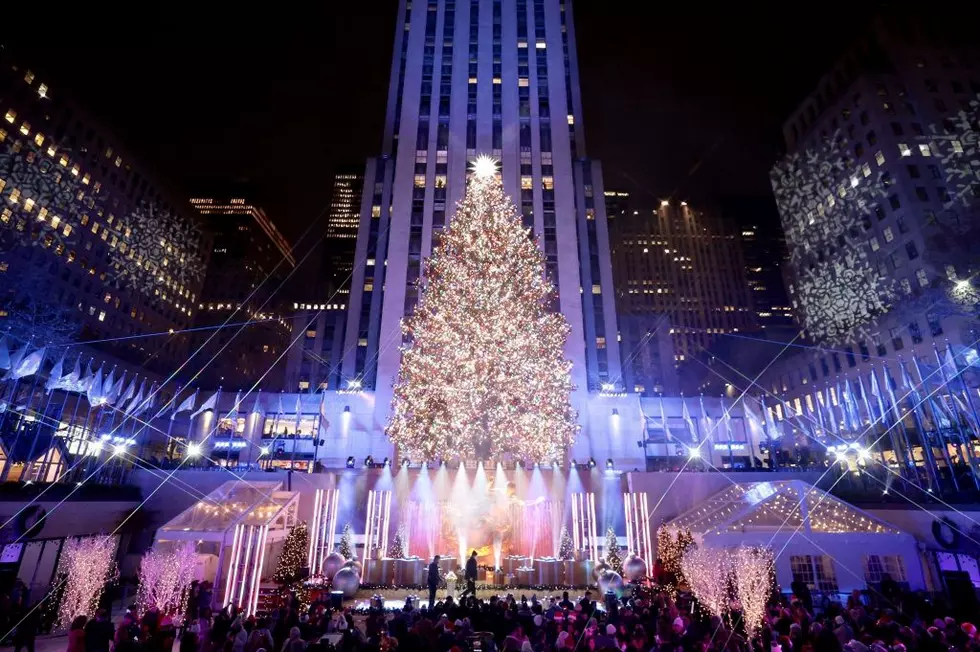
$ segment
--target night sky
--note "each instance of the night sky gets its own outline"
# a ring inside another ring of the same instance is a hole
[[[290,12],[285,16],[184,13],[156,16],[144,29],[104,31],[88,14],[69,17],[72,29],[28,42],[5,42],[15,58],[51,80],[53,94],[64,88],[152,168],[188,193],[205,181],[249,180],[258,188],[269,215],[289,237],[296,237],[327,206],[332,171],[347,166],[359,167],[380,149],[394,26],[395,2],[370,1],[355,3],[322,3],[314,12]],[[775,214],[767,174],[781,147],[781,124],[856,31],[866,25],[871,11],[840,2],[822,2],[819,13],[771,13],[765,6],[738,5],[738,15],[721,15],[708,5],[667,8],[661,2],[644,9],[593,0],[574,2],[588,154],[603,161],[606,187],[630,191],[639,206],[651,206],[664,197],[724,205],[735,197],[759,207],[763,223]]]

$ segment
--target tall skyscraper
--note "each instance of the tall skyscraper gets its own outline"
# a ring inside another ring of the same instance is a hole
[[[572,360],[577,406],[589,391],[621,384],[616,320],[600,163],[586,158],[571,1],[560,0],[400,0],[386,122],[381,156],[368,160],[349,308],[343,375],[350,385],[376,389],[377,420],[383,424],[400,361],[401,319],[415,309],[422,266],[464,192],[470,164],[481,153],[498,158],[503,183],[547,257],[547,271],[557,290],[556,306],[572,326],[565,353]]]
[[[0,329],[8,335],[9,346],[20,346],[29,340],[33,346],[57,345],[80,340],[98,342],[90,346],[134,365],[169,372],[186,358],[188,337],[181,333],[195,318],[209,253],[208,235],[200,227],[200,220],[167,190],[167,185],[140,165],[109,131],[34,72],[11,61],[0,52]]]
[[[202,375],[202,382],[216,386],[234,383],[236,388],[263,379],[265,387],[277,385],[278,368],[268,373],[288,343],[293,324],[283,314],[283,300],[277,293],[283,281],[296,264],[289,244],[261,208],[238,189],[216,193],[199,194],[190,200],[191,205],[205,220],[213,238],[211,259],[197,313],[196,326],[217,326],[228,320],[233,324],[250,323],[244,326],[225,326],[212,339],[213,331],[205,330],[197,333],[195,339],[198,346],[211,339],[199,355],[198,367],[215,356]]]
[[[322,245],[323,278],[326,284],[324,299],[346,302],[350,289],[351,275],[353,270],[357,236],[360,219],[364,178],[360,172],[344,171],[334,175],[325,236]]]
[[[772,169],[771,179],[789,250],[787,282],[791,306],[810,340],[833,351],[807,353],[773,367],[772,374],[784,377],[771,385],[806,391],[806,386],[854,370],[865,372],[872,357],[934,358],[933,342],[942,350],[948,338],[955,346],[975,347],[977,287],[978,196],[976,126],[980,117],[980,79],[977,75],[980,51],[969,29],[952,18],[898,10],[874,23],[858,42],[848,49],[785,123],[783,130],[788,152]]]
[[[640,211],[637,215],[614,219],[611,223],[612,255],[620,312],[635,316],[646,315],[653,323],[663,318],[669,321],[676,361],[680,364],[708,348],[720,334],[743,332],[754,327],[753,305],[745,278],[745,264],[737,229],[718,218],[692,210],[687,204],[664,201],[656,211]],[[655,331],[658,324],[652,323],[647,327]]]

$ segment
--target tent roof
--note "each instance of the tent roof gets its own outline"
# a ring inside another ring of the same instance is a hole
[[[224,483],[216,489],[174,518],[160,529],[164,532],[178,532],[223,533],[238,524],[261,526],[273,524],[282,512],[298,500],[298,493],[286,491],[282,491],[282,483],[265,481],[258,482],[230,481]]]
[[[896,529],[882,521],[812,485],[799,480],[738,483],[720,492],[701,504],[667,523],[667,527],[688,530],[699,535],[754,531],[776,531],[780,529],[789,533],[803,526],[808,532],[820,534],[862,533],[869,534],[901,534]]]

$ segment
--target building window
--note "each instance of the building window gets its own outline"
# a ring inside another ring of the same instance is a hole
[[[305,334],[307,338],[315,338],[317,333],[315,329],[308,329]]]
[[[542,186],[544,190],[553,190],[554,188],[553,177],[549,176],[542,176]]]
[[[533,178],[530,176],[521,176],[521,190],[533,190]]]
[[[414,186],[417,188],[424,188],[426,184],[426,179],[425,175],[415,175],[414,180]]]
[[[920,267],[916,272],[916,277],[918,281],[920,286],[925,287],[929,285],[929,281],[928,276],[925,270]]]
[[[929,145],[924,143],[919,145],[920,155],[927,157],[931,156],[931,151]]]
[[[907,144],[903,143],[899,143],[898,146],[900,151],[900,155],[903,157],[911,156],[911,149]]]
[[[377,205],[371,207],[371,214],[372,218],[379,218],[381,215],[381,207]]]
[[[596,345],[597,349],[602,350],[606,348],[606,338],[604,337],[597,337],[596,340]]]
[[[5,120],[9,123],[13,124],[15,122],[17,114],[15,110],[9,108],[5,115]]]
[[[885,158],[881,150],[880,150],[875,153],[875,157],[876,163],[880,166],[884,164],[885,160]]]
[[[889,243],[894,240],[894,235],[893,231],[891,227],[885,227],[883,234],[886,242]]]
[[[899,583],[908,582],[903,560],[899,555],[879,555],[873,554],[864,556],[865,580],[870,583],[878,583],[882,581],[886,575],[891,579]]]
[[[300,380],[298,383],[298,388],[300,391],[304,391],[309,389],[310,384],[308,380]]]

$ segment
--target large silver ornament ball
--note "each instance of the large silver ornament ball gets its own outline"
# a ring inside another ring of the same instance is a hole
[[[598,583],[600,594],[604,596],[609,591],[613,591],[618,598],[623,596],[624,583],[622,577],[614,571],[610,570],[605,570],[600,575],[598,579]]]
[[[340,568],[334,576],[332,584],[333,590],[343,592],[344,597],[348,599],[353,598],[356,594],[359,588],[360,581],[358,573],[352,568]]]
[[[328,579],[330,579],[343,567],[346,562],[343,556],[336,552],[331,552],[323,561],[323,576]]]
[[[636,582],[647,576],[647,570],[645,561],[641,558],[635,555],[631,555],[626,561],[624,565],[624,575],[627,582]]]

